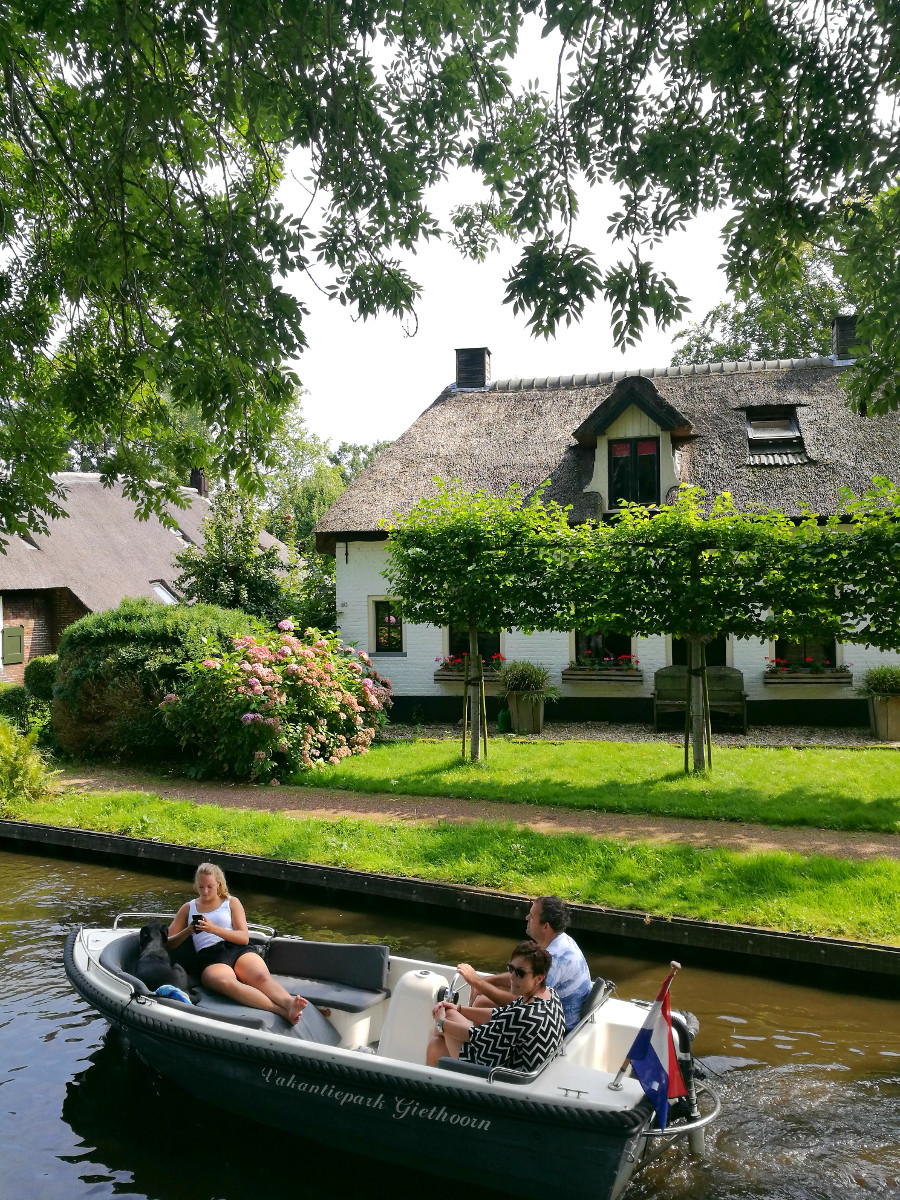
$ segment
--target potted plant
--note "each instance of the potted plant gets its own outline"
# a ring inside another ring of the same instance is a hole
[[[872,729],[878,740],[894,742],[900,741],[900,666],[882,666],[870,668],[865,672],[862,685],[856,690],[858,694],[868,697],[869,701]]]
[[[513,731],[521,733],[540,733],[543,728],[545,702],[557,700],[560,692],[549,684],[549,670],[545,666],[521,660],[513,660],[503,663],[496,675],[500,688],[508,703]]]

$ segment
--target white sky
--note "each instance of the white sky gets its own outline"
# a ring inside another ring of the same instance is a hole
[[[640,343],[623,353],[613,347],[609,306],[602,302],[589,306],[581,323],[561,330],[554,339],[533,338],[526,327],[527,314],[514,315],[510,305],[503,304],[504,278],[522,248],[506,242],[481,265],[465,259],[446,241],[431,240],[404,263],[422,288],[416,336],[406,336],[405,323],[387,315],[355,323],[349,310],[323,296],[304,275],[290,278],[286,286],[311,310],[304,324],[309,346],[294,366],[306,390],[302,408],[309,430],[332,441],[368,442],[397,438],[455,377],[455,348],[487,345],[492,353],[493,379],[556,375],[667,365],[672,355],[672,337],[682,323],[661,334],[652,326]],[[720,233],[729,214],[723,211],[701,217],[655,250],[649,257],[692,303],[684,324],[701,317],[726,294]],[[581,192],[581,212],[574,239],[593,250],[602,269],[628,254],[626,245],[607,243],[608,214],[619,207],[614,189]],[[557,50],[551,41],[531,36],[524,45],[514,77],[547,80],[557,64]],[[444,228],[450,208],[472,197],[470,177],[460,173],[432,193],[432,210]],[[278,199],[299,216],[309,198],[292,174],[290,164]],[[329,280],[324,273],[316,276],[321,285]],[[305,175],[298,161],[293,174]]]

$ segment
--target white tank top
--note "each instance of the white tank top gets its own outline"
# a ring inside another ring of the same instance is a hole
[[[217,909],[202,914],[198,913],[195,900],[190,900],[188,919],[189,925],[196,914],[205,916],[211,923],[227,929],[233,928],[230,904],[230,897],[226,897]],[[194,947],[197,951],[223,941],[220,936],[204,931],[192,934]]]

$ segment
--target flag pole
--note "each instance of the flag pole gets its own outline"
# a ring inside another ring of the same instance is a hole
[[[675,976],[681,968],[681,964],[673,960],[670,963],[670,971],[663,984],[659,994],[657,1000],[664,996],[668,991]],[[622,1086],[622,1080],[630,1066],[630,1060],[627,1056],[612,1082],[608,1084],[608,1090],[621,1090]]]

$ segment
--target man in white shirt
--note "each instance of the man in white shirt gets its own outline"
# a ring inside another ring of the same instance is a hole
[[[551,955],[552,964],[545,983],[558,993],[564,1011],[567,1029],[573,1027],[579,1019],[581,1004],[590,990],[592,982],[589,969],[583,954],[575,941],[565,932],[571,921],[566,903],[558,896],[545,896],[534,899],[526,919],[526,930],[529,936]],[[486,978],[481,977],[469,963],[460,963],[457,970],[471,987],[473,1005],[462,1010],[469,1019],[478,1022],[487,1020],[493,1007],[508,1004],[514,999],[507,972]]]

